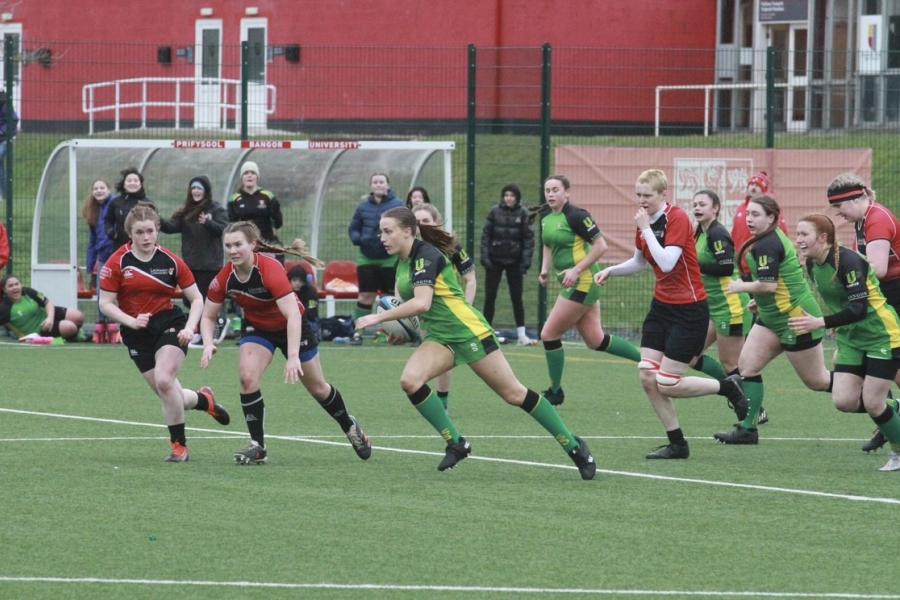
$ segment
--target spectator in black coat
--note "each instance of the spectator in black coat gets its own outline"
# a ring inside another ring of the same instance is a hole
[[[120,172],[122,178],[116,185],[117,194],[109,201],[110,207],[105,210],[104,225],[107,237],[112,243],[113,250],[117,249],[131,239],[125,227],[125,220],[130,210],[140,203],[153,204],[146,196],[143,176],[136,167],[129,167]]]
[[[522,298],[523,292],[523,277],[531,266],[534,244],[534,238],[528,218],[528,211],[521,203],[521,192],[517,185],[509,184],[502,189],[501,200],[497,206],[493,207],[486,220],[481,239],[481,263],[486,269],[486,283],[485,300],[483,313],[487,320],[492,324],[498,288],[504,271],[507,278],[519,343],[521,345],[530,345],[534,343],[525,332],[524,310]]]

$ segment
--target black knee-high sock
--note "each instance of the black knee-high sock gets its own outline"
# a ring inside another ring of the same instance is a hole
[[[170,440],[172,443],[179,442],[182,446],[186,446],[185,427],[185,423],[179,423],[181,424],[169,425],[168,428],[170,435]]]
[[[337,421],[341,428],[345,433],[349,430],[353,423],[350,419],[343,399],[341,394],[332,384],[330,393],[325,400],[318,400],[321,406],[327,412]]]
[[[208,398],[206,394],[196,391],[198,398],[194,410],[201,411],[208,411],[210,404],[210,398]]]
[[[667,432],[666,431],[670,444],[680,445],[686,443],[681,427]]]
[[[251,439],[259,444],[260,446],[265,447],[264,440],[264,411],[265,407],[263,397],[260,390],[240,395],[241,405],[247,426]]]

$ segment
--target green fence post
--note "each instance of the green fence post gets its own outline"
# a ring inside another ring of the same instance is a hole
[[[468,87],[467,110],[467,173],[466,208],[466,252],[474,258],[475,216],[476,148],[476,68],[477,64],[476,57],[477,50],[474,44],[469,44],[468,49]]]
[[[16,131],[7,131],[6,149],[5,162],[5,179],[0,183],[3,187],[6,204],[6,226],[10,247],[10,255],[6,270],[7,275],[11,275],[13,271],[13,261],[15,257],[13,250],[14,246],[13,207],[13,173],[14,155],[12,138]],[[13,62],[18,51],[14,36],[6,36],[4,42],[4,78],[7,95],[5,110],[7,115],[11,115],[14,108],[13,96],[14,84],[14,75]]]
[[[248,99],[249,65],[249,42],[244,40],[241,44],[241,103],[241,116],[240,131],[241,140],[248,140]]]
[[[546,202],[543,192],[543,182],[550,174],[550,160],[551,142],[550,137],[551,115],[551,59],[552,49],[550,44],[544,44],[542,48],[541,97],[541,132],[540,155],[540,189],[538,193],[541,205]],[[538,286],[538,332],[542,329],[547,314],[547,291],[545,287]],[[542,239],[539,218],[537,222],[537,247],[542,249]],[[542,253],[538,252],[539,261]]]
[[[775,112],[775,73],[774,73],[777,48],[771,47],[767,47],[766,62],[766,148],[774,148],[775,144],[774,126]]]

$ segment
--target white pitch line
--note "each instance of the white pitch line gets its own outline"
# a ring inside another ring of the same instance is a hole
[[[105,437],[80,437],[28,438],[0,438],[0,443],[25,442],[82,442],[119,441],[139,441],[150,440],[154,441],[169,440],[168,436],[161,435],[159,436],[127,436]],[[215,436],[192,436],[191,440],[200,439],[232,439],[232,436],[219,435]]]
[[[637,478],[759,491],[845,500],[856,502],[867,502],[900,506],[900,498],[874,497],[783,487],[669,476],[645,473],[604,469],[598,468],[597,473]],[[159,424],[51,413],[0,408],[0,412],[110,423],[161,428],[166,426]],[[576,470],[575,466],[552,463],[470,455],[469,460],[534,467],[571,470]],[[267,434],[267,438],[304,442],[321,445],[346,446],[347,442],[341,442],[298,436],[275,435]],[[379,446],[372,446],[376,450],[396,453],[435,456],[443,456],[442,452],[429,451]],[[213,429],[189,427],[190,431],[245,437],[245,433],[222,431]]]
[[[0,576],[0,582],[19,583],[84,584],[119,585],[170,586],[307,590],[352,590],[357,591],[444,592],[514,594],[575,594],[605,596],[688,596],[730,598],[814,598],[880,600],[899,600],[900,594],[874,594],[847,592],[775,592],[751,591],[683,590],[616,589],[602,588],[554,588],[486,586],[437,585],[306,583],[232,581],[220,581],[153,579],[128,579],[85,577],[81,578],[55,577]]]

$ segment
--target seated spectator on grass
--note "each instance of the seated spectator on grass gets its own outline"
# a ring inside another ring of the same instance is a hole
[[[18,337],[36,334],[63,338],[69,340],[75,340],[84,321],[84,317],[80,310],[56,306],[43,294],[29,287],[22,286],[20,279],[12,275],[0,279],[0,288],[2,295],[0,302],[0,326],[4,326]]]

